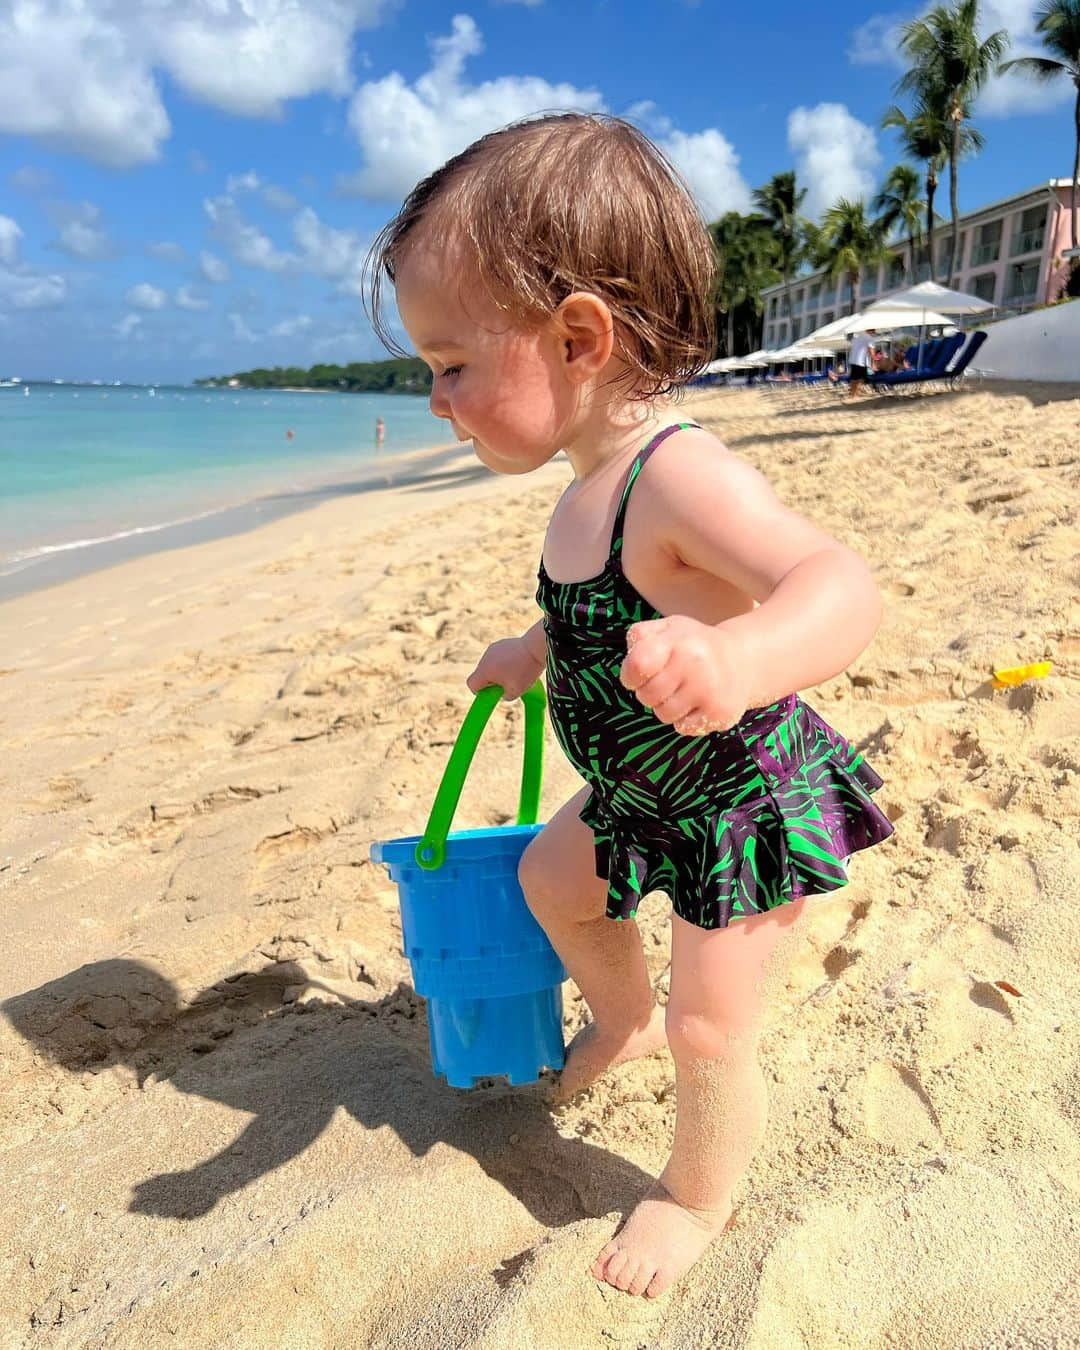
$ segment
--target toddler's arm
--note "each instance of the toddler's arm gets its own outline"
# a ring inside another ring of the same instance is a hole
[[[781,503],[763,475],[706,434],[687,437],[684,452],[655,459],[650,495],[661,513],[660,544],[680,562],[723,578],[760,602],[754,610],[718,625],[725,635],[736,639],[744,648],[754,684],[749,691],[749,706],[762,706],[841,673],[868,645],[881,621],[881,596],[867,565],[855,552]]]

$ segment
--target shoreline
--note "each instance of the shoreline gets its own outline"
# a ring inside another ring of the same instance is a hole
[[[365,463],[353,477],[257,497],[239,504],[215,509],[181,521],[135,529],[116,538],[105,538],[32,556],[24,565],[0,577],[0,604],[136,559],[247,533],[271,522],[312,509],[324,501],[396,486],[419,480],[468,449],[460,444],[444,444],[402,452]],[[426,462],[418,471],[411,468],[416,461]]]

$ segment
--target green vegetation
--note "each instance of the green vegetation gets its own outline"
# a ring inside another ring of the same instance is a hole
[[[1022,57],[1002,64],[998,69],[1003,73],[1013,68],[1043,82],[1056,82],[1062,79],[1071,80],[1077,91],[1073,109],[1075,142],[1071,203],[1072,217],[1072,249],[1080,247],[1077,219],[1078,191],[1077,180],[1080,176],[1080,0],[1046,0],[1036,12],[1039,16],[1036,29],[1041,35],[1050,57]],[[1073,257],[1070,281],[1080,283],[1080,258]],[[1075,295],[1080,293],[1080,284],[1075,291],[1070,284],[1069,293]]]
[[[955,285],[959,230],[958,163],[964,151],[964,134],[974,98],[997,67],[1011,40],[1004,29],[979,40],[979,0],[958,0],[952,9],[940,4],[919,19],[902,26],[900,48],[913,62],[896,87],[899,92],[912,94],[919,106],[931,111],[946,130],[946,143],[950,174],[951,234],[946,282]]]
[[[821,227],[813,233],[812,256],[816,265],[825,269],[833,280],[842,276],[847,279],[851,293],[851,315],[857,311],[860,284],[864,267],[877,264],[892,255],[885,242],[885,231],[881,221],[868,219],[864,201],[840,198],[825,214]]]
[[[259,368],[229,375],[197,379],[194,384],[210,387],[233,387],[259,389],[282,388],[296,388],[356,392],[400,393],[428,395],[431,388],[431,371],[421,359],[415,357],[351,363],[346,366],[319,364],[306,370],[298,367]]]

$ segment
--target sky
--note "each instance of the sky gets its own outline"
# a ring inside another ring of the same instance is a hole
[[[0,378],[173,382],[265,366],[372,360],[385,356],[362,310],[360,269],[370,242],[416,181],[484,132],[536,111],[573,108],[631,117],[665,149],[687,179],[706,218],[750,208],[752,188],[792,167],[808,191],[804,211],[815,218],[839,196],[871,197],[900,155],[894,133],[879,130],[901,72],[896,30],[920,9],[812,5],[794,0],[739,6],[707,0],[480,0],[454,7],[424,0],[4,0],[0,7]],[[1014,73],[992,81],[974,110],[986,150],[960,167],[961,211],[1072,171],[1072,83],[1041,87]],[[1012,56],[1040,51],[1033,29],[1037,0],[982,0],[983,30],[1008,29]]]

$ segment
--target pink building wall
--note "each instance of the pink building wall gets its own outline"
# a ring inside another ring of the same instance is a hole
[[[988,290],[990,277],[994,278],[992,294],[986,296],[998,307],[1024,311],[1056,299],[1070,263],[1063,255],[1071,246],[1071,179],[1056,179],[960,218],[961,252],[953,283],[962,291]],[[835,301],[809,301],[811,286],[819,281],[821,297],[830,283],[821,272],[792,281],[790,291],[796,310],[792,316],[798,331],[793,337],[789,318],[784,311],[782,287],[774,287],[763,293],[765,304],[764,345],[768,348],[780,347],[828,321],[828,310],[838,317],[851,311],[845,282],[837,280]],[[898,241],[894,247],[903,260],[906,277],[891,277],[888,266],[881,266],[874,291],[860,294],[857,309],[911,282],[907,246]],[[1043,239],[1040,249],[1014,254],[1013,245],[1020,235],[1024,213],[1030,210],[1035,216],[1043,206]],[[1000,244],[996,261],[971,264],[977,231],[984,224],[992,225],[1000,223]],[[949,245],[952,223],[943,220],[935,228],[935,264]],[[1017,264],[1030,268],[1038,266],[1037,278],[1022,296],[1018,295]],[[945,281],[942,269],[935,265],[934,280]]]

